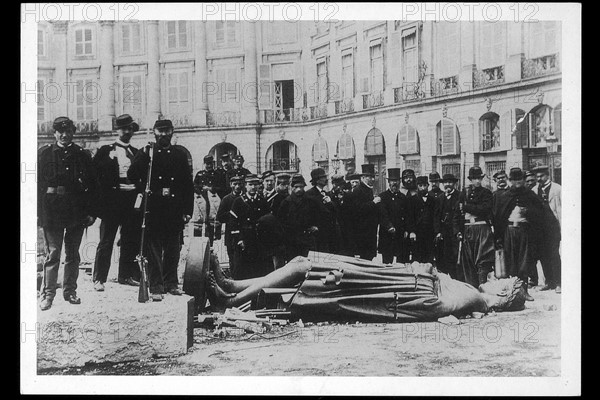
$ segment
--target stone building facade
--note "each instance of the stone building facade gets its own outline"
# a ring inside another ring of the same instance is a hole
[[[495,22],[449,22],[417,21],[261,22],[186,21],[88,22],[65,22],[40,23],[38,27],[38,145],[53,141],[51,122],[56,116],[69,115],[78,125],[76,141],[92,151],[115,138],[111,125],[115,116],[129,112],[142,126],[131,141],[139,146],[148,140],[149,129],[157,118],[169,118],[175,123],[177,143],[189,149],[196,171],[202,168],[201,161],[205,154],[242,153],[250,170],[297,171],[308,177],[311,169],[319,165],[331,173],[344,173],[365,163],[375,164],[378,173],[377,188],[384,188],[386,167],[413,168],[418,174],[454,172],[464,184],[469,167],[479,164],[490,177],[496,170],[519,166],[526,169],[541,164],[550,165],[554,180],[561,182],[561,24],[550,20],[533,23]]]

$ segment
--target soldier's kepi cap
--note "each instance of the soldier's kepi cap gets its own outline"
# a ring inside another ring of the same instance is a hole
[[[153,128],[153,129],[164,130],[169,129],[173,129],[173,125],[171,120],[167,119],[162,119],[164,120],[157,120],[154,125]]]
[[[214,162],[214,158],[210,155],[208,155],[204,157],[203,162],[206,164],[212,164]]]
[[[262,175],[262,178],[263,180],[267,178],[275,175],[273,171],[269,170],[265,171]]]
[[[509,174],[509,179],[512,181],[516,180],[520,180],[524,179],[524,174],[520,167],[513,167],[515,168],[511,168]]]
[[[278,175],[277,176],[277,183],[289,183],[291,177],[289,174],[283,173]]]
[[[430,182],[435,183],[440,181],[440,177],[439,173],[435,172],[431,172],[429,175],[429,181],[432,181]]]
[[[134,132],[139,131],[139,125],[133,121],[133,118],[128,114],[124,114],[117,117],[116,118],[114,122],[114,128],[115,130],[120,129],[122,129],[130,127]]]
[[[230,183],[237,182],[244,182],[245,178],[243,175],[233,175],[229,180]]]
[[[468,179],[472,180],[473,179],[479,179],[484,177],[485,175],[483,173],[481,168],[477,166],[474,166],[469,169]]]
[[[549,173],[549,167],[544,165],[533,168],[531,171],[534,173],[550,174]]]
[[[390,180],[399,180],[401,179],[400,168],[388,168],[387,171],[387,179]]]
[[[228,160],[230,159],[230,155],[228,153],[224,153],[226,154],[221,155],[221,160]]]
[[[69,129],[75,129],[75,126],[72,120],[67,117],[58,117],[54,120],[53,124],[53,128],[54,130],[62,133]]]
[[[293,187],[297,185],[307,186],[305,180],[303,176],[299,174],[297,174],[293,176],[291,180],[291,186]]]
[[[535,176],[536,174],[534,172],[527,170],[524,171],[525,178],[529,177],[530,176]]]
[[[245,177],[245,183],[260,183],[260,178],[255,174],[247,174]]]
[[[496,179],[500,176],[504,176],[506,177],[507,175],[505,171],[504,170],[500,170],[493,174],[493,178]]]
[[[427,185],[429,184],[427,176],[420,176],[416,178],[416,181],[417,185]]]
[[[244,161],[244,157],[240,154],[237,154],[232,157],[232,160],[239,160]]]

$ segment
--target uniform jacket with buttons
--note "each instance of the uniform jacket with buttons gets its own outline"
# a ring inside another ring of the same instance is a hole
[[[492,210],[492,220],[494,228],[494,238],[503,240],[505,232],[509,223],[508,219],[515,206],[518,205],[526,209],[525,214],[529,227],[529,232],[537,239],[536,235],[540,234],[543,212],[543,206],[541,201],[533,191],[525,187],[511,187],[509,190],[505,190],[495,197],[495,199]]]
[[[460,227],[457,223],[458,219],[458,214],[460,214],[459,206],[460,194],[456,188],[448,200],[445,193],[437,198],[434,221],[434,234],[442,233],[455,235],[460,232]]]
[[[246,251],[254,252],[259,250],[260,244],[258,238],[258,223],[259,219],[270,211],[270,209],[265,199],[261,193],[257,193],[253,199],[246,193],[234,200],[230,211],[231,217],[230,219],[232,240],[235,245],[241,240],[245,241]]]
[[[124,193],[119,190],[119,183],[129,183],[120,178],[119,171],[119,162],[117,157],[111,158],[109,154],[119,146],[115,143],[100,147],[93,158],[93,162],[98,176],[99,191],[93,202],[94,204],[94,216],[102,218],[118,217],[124,214],[133,212],[136,190],[132,193]],[[126,148],[126,153],[132,161],[139,150],[130,145]]]
[[[305,233],[307,229],[313,226],[318,226],[319,220],[319,206],[313,198],[302,196],[298,196],[292,193],[283,200],[276,214],[277,217],[283,227],[285,234],[285,239],[289,244],[294,245],[302,244],[307,245],[311,243],[307,234]]]
[[[465,221],[464,217],[467,212],[474,217],[484,221],[491,221],[491,215],[493,199],[493,194],[489,189],[482,187],[474,187],[470,186],[460,193],[460,200],[463,204],[463,213],[455,213],[456,222],[461,230],[463,230]]]
[[[59,146],[55,144],[43,146],[38,152],[38,212],[39,222],[42,227],[63,228],[81,225],[87,216],[92,214],[92,200],[96,194],[97,188],[97,179],[90,154],[79,146],[73,143],[65,148]],[[49,188],[59,188],[65,194],[53,193],[47,193]]]
[[[192,176],[186,153],[175,147],[171,146],[165,149],[154,144],[154,154],[148,206],[147,227],[150,231],[171,233],[182,230],[184,226],[183,215],[193,216],[194,196]],[[146,185],[149,161],[149,145],[145,150],[137,153],[128,172],[128,178],[137,184],[138,189],[143,191]]]
[[[225,233],[224,238],[225,242],[225,246],[231,247],[235,244],[232,243],[231,226],[231,222],[233,218],[230,212],[233,204],[236,199],[242,195],[237,195],[232,192],[223,197],[218,209],[216,218],[220,223],[225,224]]]

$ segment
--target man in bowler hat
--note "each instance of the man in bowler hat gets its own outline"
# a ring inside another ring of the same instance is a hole
[[[429,179],[428,179],[431,184],[431,190],[428,192],[435,198],[436,198],[443,194],[444,192],[440,187],[440,181],[441,179],[439,173],[435,172],[431,172],[429,175]]]

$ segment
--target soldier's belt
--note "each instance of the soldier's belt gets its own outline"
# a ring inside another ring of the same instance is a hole
[[[465,219],[464,221],[465,225],[472,225],[487,224],[487,221],[484,220],[479,218],[471,218],[469,219]]]
[[[48,187],[46,193],[51,194],[56,194],[63,195],[66,193],[68,193],[65,188],[65,186],[59,186],[55,187]]]
[[[509,223],[508,227],[512,227],[517,228],[521,226],[521,225],[525,225],[529,224],[529,221],[525,220],[521,220],[523,221],[509,221]]]

